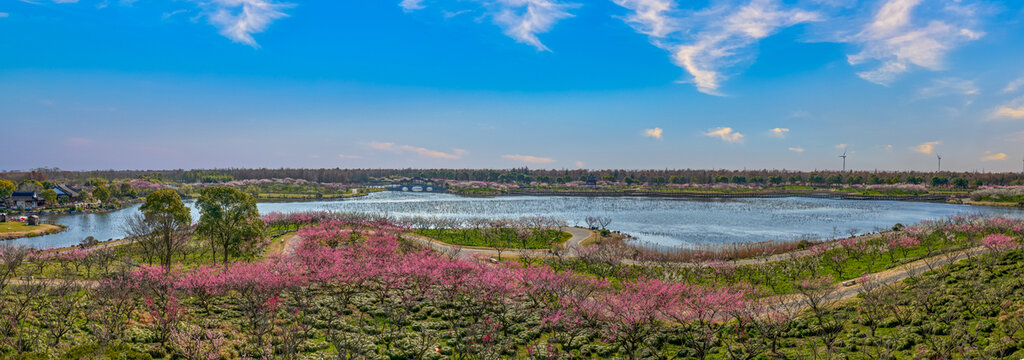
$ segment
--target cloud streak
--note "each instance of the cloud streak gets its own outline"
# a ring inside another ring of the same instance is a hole
[[[529,155],[524,155],[517,154],[513,155],[502,155],[502,158],[507,159],[514,160],[520,162],[534,164],[546,164],[555,162],[555,160],[550,158],[533,156]]]
[[[942,70],[945,55],[964,42],[976,40],[982,37],[984,33],[970,29],[974,14],[972,8],[950,4],[939,11],[950,20],[929,19],[921,24],[915,22],[914,13],[923,0],[887,0],[858,34],[846,40],[861,47],[859,52],[848,56],[847,60],[851,65],[876,64],[874,69],[859,72],[858,76],[868,81],[883,85],[889,85],[901,75],[917,67],[933,70]]]
[[[653,138],[658,139],[662,139],[663,129],[656,127],[657,128],[649,129],[645,129],[644,134],[644,136]]]
[[[559,21],[575,16],[568,11],[579,6],[577,4],[556,0],[470,0],[481,6],[494,23],[502,29],[504,34],[521,43],[529,45],[540,51],[551,51],[539,38],[538,35],[551,31]],[[411,12],[425,8],[422,0],[402,0],[399,5],[405,12]],[[445,18],[450,18],[467,11],[461,10],[456,12],[443,11]]]
[[[911,147],[911,150],[924,154],[933,154],[936,146],[942,143],[939,141],[933,141],[929,142],[925,142],[921,144]]]
[[[733,143],[737,142],[741,142],[744,136],[740,133],[735,131],[730,127],[718,127],[720,128],[711,129],[703,135],[710,137],[715,137],[719,138],[723,141]]]
[[[973,81],[954,78],[935,79],[930,86],[923,88],[918,91],[918,98],[921,99],[935,98],[955,95],[968,96],[980,94],[980,89],[975,85]]]
[[[1024,119],[1024,106],[1014,107],[1007,106],[1003,106],[996,109],[994,116],[998,118]]]
[[[495,23],[503,29],[505,34],[522,43],[530,45],[541,51],[551,51],[539,39],[537,35],[551,30],[557,22],[563,19],[573,17],[568,10],[577,6],[574,4],[562,3],[556,0],[498,0],[494,2],[497,9],[494,19]]]
[[[393,142],[372,142],[367,145],[372,149],[382,151],[388,151],[398,153],[414,153],[426,157],[442,159],[460,159],[466,152],[464,149],[453,149],[452,152],[445,152],[426,148],[407,145],[399,145]]]
[[[283,11],[295,5],[285,3],[281,3],[274,0],[203,0],[198,2],[210,24],[219,29],[220,34],[236,42],[259,48],[258,44],[252,35],[265,31],[273,21],[289,16]]]
[[[633,12],[625,20],[636,31],[649,36],[653,44],[670,52],[673,63],[687,71],[699,91],[711,95],[720,95],[719,90],[721,83],[727,76],[722,73],[754,58],[754,44],[784,28],[798,24],[824,20],[818,13],[796,9],[786,9],[778,0],[752,0],[741,5],[731,2],[723,2],[702,11],[687,13],[672,10],[676,4],[669,0],[615,0],[617,4]]]
[[[785,128],[774,128],[769,130],[769,134],[776,137],[784,137],[790,130],[791,129]]]
[[[1006,86],[1002,91],[1004,93],[1011,93],[1015,92],[1023,87],[1024,87],[1024,77],[1021,77],[1010,82]]]
[[[1024,97],[1022,97],[997,107],[992,114],[992,118],[1000,119],[1024,119]]]
[[[980,160],[985,162],[992,161],[999,161],[1004,160],[1008,157],[1007,154],[1003,153],[994,153],[990,151],[986,151],[984,156]]]
[[[423,4],[422,5],[423,0],[403,0],[399,5],[404,11],[409,12],[425,8]]]

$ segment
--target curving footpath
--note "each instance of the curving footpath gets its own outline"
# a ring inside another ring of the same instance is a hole
[[[941,254],[909,263],[887,270],[870,274],[862,277],[867,283],[857,279],[857,283],[851,286],[846,286],[841,283],[834,284],[829,294],[823,298],[822,304],[832,304],[855,297],[864,290],[865,285],[870,284],[874,290],[881,286],[891,285],[906,279],[920,275],[925,272],[958,262],[966,259],[990,253],[991,249],[981,246],[951,253]],[[808,299],[802,298],[798,295],[788,295],[784,296],[774,297],[784,307],[799,311],[810,307]]]

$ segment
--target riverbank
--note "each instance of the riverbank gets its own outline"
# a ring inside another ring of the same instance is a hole
[[[983,206],[998,207],[1021,208],[1024,203],[1008,202],[979,201],[976,201],[968,199],[961,199],[959,203],[967,205]]]
[[[710,199],[774,198],[797,197],[826,199],[849,200],[876,200],[901,201],[946,202],[959,197],[954,193],[913,195],[869,195],[839,191],[794,191],[790,190],[774,191],[715,192],[711,191],[670,191],[632,190],[611,191],[599,190],[568,190],[564,191],[548,190],[524,190],[481,192],[467,192],[455,190],[449,192],[458,196],[470,197],[528,196],[562,196],[585,197],[645,197],[691,199]]]

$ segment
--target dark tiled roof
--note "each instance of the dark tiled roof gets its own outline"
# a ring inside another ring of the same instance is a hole
[[[54,189],[56,191],[65,195],[67,195],[70,197],[74,197],[78,196],[78,192],[72,189],[68,186],[64,184],[57,184]]]
[[[14,200],[39,200],[39,195],[35,192],[13,192],[9,199]]]

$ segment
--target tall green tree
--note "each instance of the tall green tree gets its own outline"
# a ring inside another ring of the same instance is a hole
[[[189,208],[185,206],[180,197],[174,190],[159,190],[149,194],[140,209],[144,216],[145,221],[150,224],[156,236],[154,238],[157,242],[156,247],[158,256],[164,269],[170,270],[173,255],[181,249],[188,239],[188,229],[191,225],[191,214]]]
[[[265,235],[265,225],[260,217],[256,204],[256,200],[253,196],[235,188],[222,186],[206,187],[200,192],[200,196],[196,203],[200,210],[201,216],[196,229],[197,233],[209,240],[215,258],[218,246],[222,251],[224,263],[228,264],[229,254],[237,254],[253,250],[253,244]]]
[[[0,179],[0,199],[10,197],[16,189],[16,185],[12,181],[4,179]]]
[[[109,190],[103,185],[100,185],[93,189],[92,192],[93,197],[102,202],[106,202],[109,198],[111,194]]]
[[[130,184],[126,183],[121,183],[119,187],[119,191],[122,196],[130,197],[134,198],[135,196],[135,191]]]
[[[48,190],[43,190],[40,194],[47,203],[47,204],[52,205],[57,205],[58,195],[53,189],[46,189]]]

